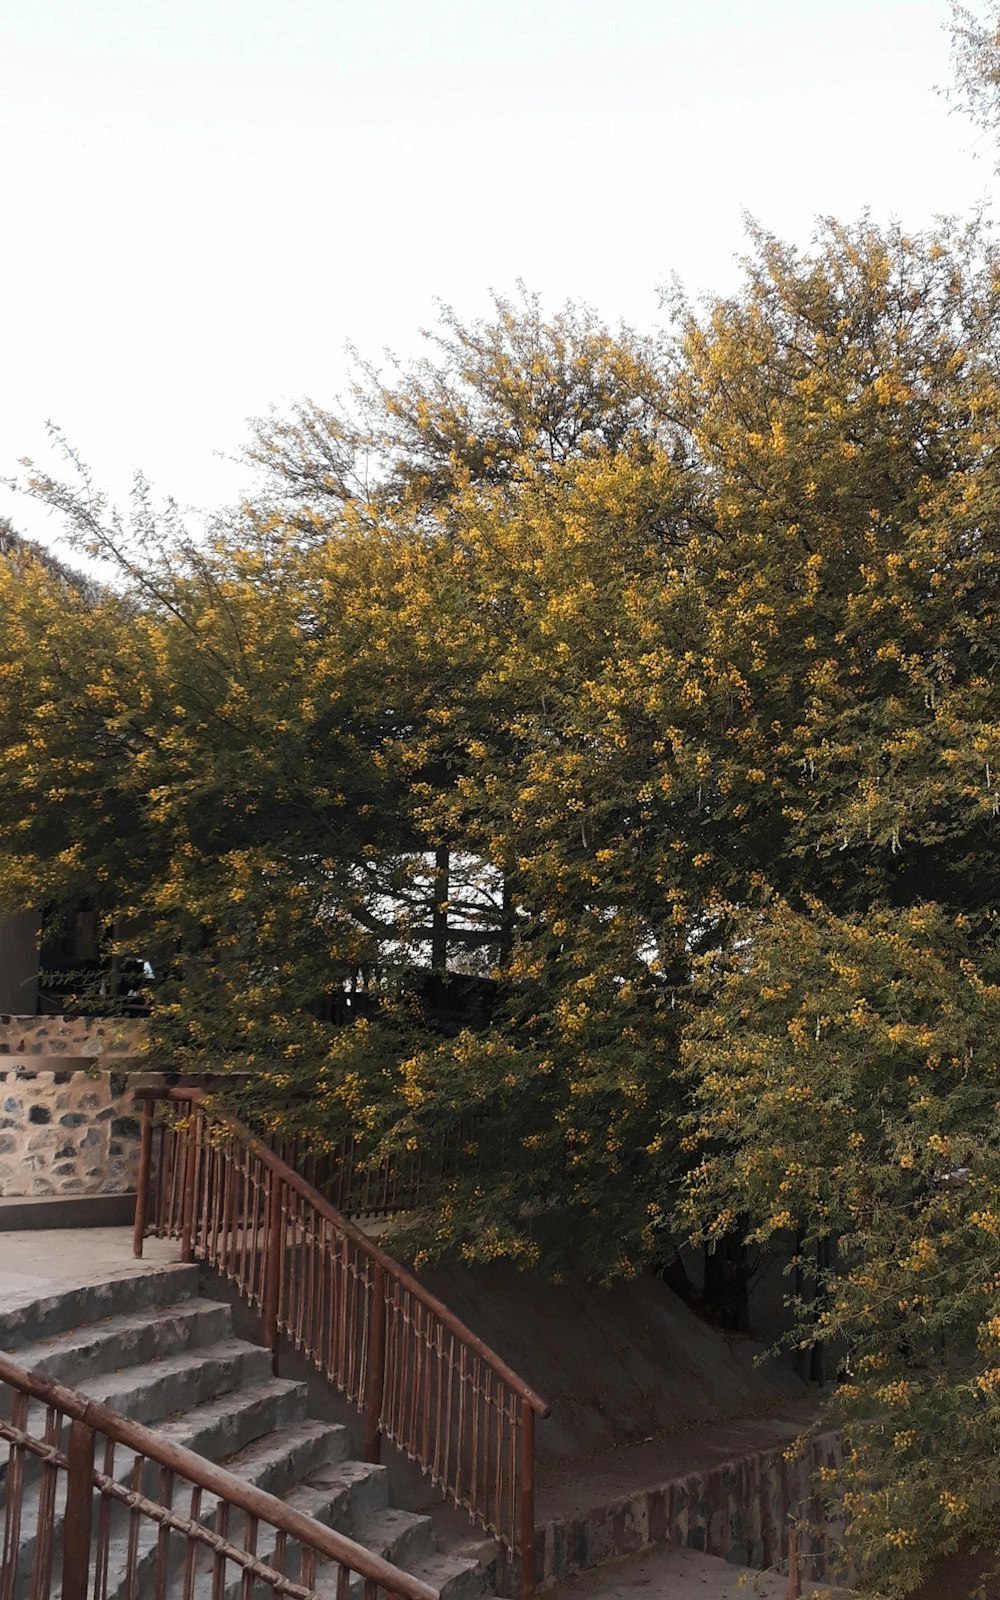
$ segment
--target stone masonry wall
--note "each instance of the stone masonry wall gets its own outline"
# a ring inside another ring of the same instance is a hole
[[[71,1015],[0,1015],[0,1198],[117,1194],[134,1190],[138,1163],[140,1123],[133,1093],[140,1084],[158,1081],[158,1075],[143,1071],[139,1052],[143,1027],[141,1019]]]
[[[135,1188],[139,1148],[140,1121],[133,1093],[140,1083],[155,1081],[152,1075],[99,1070],[58,1070],[31,1064],[0,1066],[0,1198],[128,1193]]]
[[[91,1059],[112,1057],[123,1060],[136,1054],[141,1042],[144,1025],[141,1019],[71,1015],[20,1015],[0,1014],[0,1058],[25,1059],[50,1056]]]
[[[839,1527],[827,1523],[825,1509],[815,1490],[816,1474],[834,1467],[840,1459],[839,1437],[829,1432],[812,1434],[800,1452],[793,1447],[794,1426],[783,1446],[738,1455],[697,1472],[634,1489],[611,1501],[581,1506],[578,1515],[545,1522],[536,1530],[538,1582],[543,1589],[578,1573],[668,1541],[759,1570],[783,1570],[788,1559],[790,1526],[799,1525],[799,1571],[804,1582],[823,1582],[837,1576],[835,1562],[842,1547]]]

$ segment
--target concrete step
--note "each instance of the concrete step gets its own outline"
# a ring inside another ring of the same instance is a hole
[[[223,1461],[225,1468],[240,1479],[280,1498],[290,1499],[296,1485],[316,1473],[342,1473],[353,1464],[345,1461],[348,1445],[347,1429],[339,1425],[306,1419],[298,1424],[279,1424],[276,1430],[256,1439]]]
[[[305,1386],[273,1378],[235,1396],[226,1393],[210,1406],[200,1406],[153,1428],[157,1434],[214,1462],[222,1464],[244,1481],[281,1497],[305,1472],[324,1469],[328,1460],[337,1458],[345,1449],[345,1431],[335,1425],[315,1422],[305,1416]],[[114,1454],[113,1473],[118,1481],[131,1484],[135,1453],[119,1447]],[[144,1473],[143,1490],[154,1499],[158,1496],[158,1467],[149,1462]]]
[[[16,1361],[21,1348],[37,1344],[58,1334],[97,1322],[102,1319],[170,1305],[181,1300],[196,1297],[199,1290],[199,1268],[195,1264],[161,1266],[99,1283],[64,1290],[0,1312],[0,1349]]]
[[[422,1515],[387,1507],[359,1517],[352,1529],[340,1529],[373,1553],[381,1556],[407,1571],[411,1571],[413,1561],[431,1562],[434,1558],[431,1518]],[[304,1486],[285,1498],[287,1503],[329,1526],[326,1517],[317,1514],[323,1510],[321,1492],[312,1493]],[[317,1592],[327,1600],[336,1600],[338,1569],[334,1563],[321,1564],[317,1572]],[[350,1600],[360,1600],[364,1587],[361,1576],[353,1574],[349,1586]],[[273,1538],[260,1542],[260,1550],[266,1561],[273,1557]],[[226,1600],[238,1592],[238,1583],[227,1585]],[[209,1590],[207,1584],[204,1591],[198,1590],[196,1600],[208,1600]],[[456,1576],[449,1566],[447,1577]],[[465,1600],[460,1594],[456,1600]]]
[[[356,1529],[361,1519],[376,1516],[387,1509],[389,1504],[388,1472],[384,1466],[348,1459],[344,1459],[312,1472],[283,1497],[290,1506],[314,1518],[333,1530],[357,1539]]]
[[[275,1432],[298,1427],[306,1421],[306,1385],[289,1380],[274,1378],[268,1369],[267,1376],[242,1384],[237,1392],[228,1390],[208,1401],[153,1423],[154,1430],[165,1438],[213,1461],[228,1464],[242,1451]]]
[[[359,1516],[354,1523],[351,1537],[368,1549],[408,1571],[411,1562],[429,1556],[434,1550],[433,1523],[427,1514],[406,1511],[392,1506],[388,1506],[382,1510]]]
[[[80,1387],[85,1395],[138,1422],[149,1426],[224,1395],[271,1379],[271,1354],[264,1348],[234,1340],[226,1340],[204,1348],[180,1351],[118,1372],[96,1374]]]
[[[152,1307],[127,1314],[114,1316],[55,1334],[44,1340],[18,1348],[15,1359],[23,1367],[76,1388],[84,1388],[98,1375],[146,1363],[185,1349],[201,1349],[232,1338],[232,1311],[227,1305],[194,1297],[163,1307]]]
[[[479,1596],[492,1591],[488,1586],[487,1573],[482,1563],[476,1558],[435,1552],[407,1563],[406,1571],[436,1590],[443,1600],[475,1600]]]

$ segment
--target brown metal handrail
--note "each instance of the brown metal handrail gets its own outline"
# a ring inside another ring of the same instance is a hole
[[[135,1253],[140,1256],[145,1232],[180,1239],[182,1260],[202,1259],[223,1273],[262,1316],[267,1344],[275,1353],[282,1333],[364,1414],[364,1446],[367,1459],[378,1460],[382,1435],[416,1462],[443,1494],[499,1540],[504,1551],[520,1559],[521,1595],[530,1600],[535,1584],[535,1421],[549,1413],[547,1403],[442,1303],[244,1125],[206,1103],[205,1092],[189,1088],[140,1090],[144,1113],[135,1227]]]
[[[363,1580],[365,1600],[384,1594],[402,1600],[438,1600],[433,1589],[361,1546],[185,1448],[46,1377],[26,1371],[0,1355],[0,1384],[14,1392],[9,1416],[0,1414],[0,1439],[8,1442],[8,1458],[2,1493],[5,1505],[0,1600],[46,1600],[55,1592],[64,1600],[111,1600],[120,1595],[148,1600],[196,1600],[209,1586],[213,1600],[220,1600],[238,1578],[241,1597],[267,1595],[293,1600],[317,1600],[317,1572],[328,1597],[332,1591],[321,1570],[330,1563],[335,1571],[337,1600],[347,1600],[352,1574]],[[41,1464],[38,1485],[25,1473],[31,1459]],[[132,1457],[115,1467],[118,1446]],[[45,1408],[43,1418],[31,1414],[32,1400]],[[53,1582],[56,1564],[61,1565],[61,1588]],[[231,1526],[244,1517],[242,1534]]]
[[[471,1117],[456,1124],[435,1140],[432,1149],[396,1152],[376,1164],[366,1159],[355,1137],[346,1135],[333,1147],[319,1152],[293,1137],[280,1136],[264,1142],[344,1216],[372,1218],[389,1217],[418,1208],[425,1204],[430,1186],[457,1169],[463,1150],[483,1137],[489,1136],[494,1157],[499,1156],[496,1130],[487,1118]]]

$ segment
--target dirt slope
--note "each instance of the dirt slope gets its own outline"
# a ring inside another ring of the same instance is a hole
[[[498,1265],[487,1268],[451,1268],[428,1280],[430,1287],[552,1405],[554,1416],[538,1428],[538,1448],[542,1462],[586,1457],[662,1434],[729,1419],[763,1416],[813,1401],[816,1391],[776,1361],[756,1364],[763,1347],[748,1338],[725,1334],[705,1323],[655,1277],[643,1277],[605,1291],[579,1281],[553,1286],[534,1276]]]

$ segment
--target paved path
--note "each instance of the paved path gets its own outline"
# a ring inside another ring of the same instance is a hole
[[[661,1544],[642,1555],[568,1579],[549,1592],[555,1600],[785,1600],[788,1595],[788,1578],[774,1573],[762,1573],[690,1550]],[[802,1594],[817,1597],[836,1594],[827,1587],[805,1585]]]
[[[14,1311],[59,1293],[174,1265],[180,1260],[178,1242],[147,1238],[142,1262],[136,1262],[132,1254],[132,1229],[110,1227],[79,1229],[53,1229],[0,1232],[0,1312]]]

